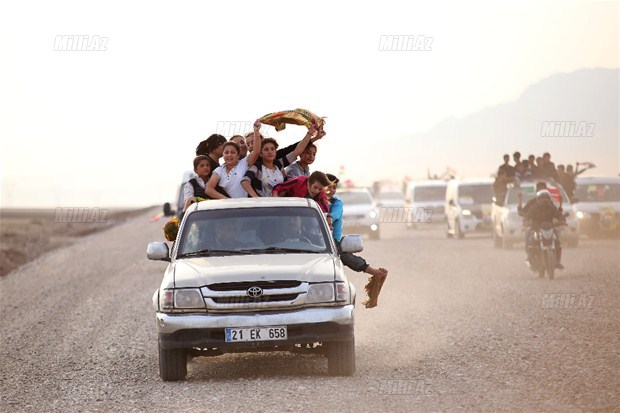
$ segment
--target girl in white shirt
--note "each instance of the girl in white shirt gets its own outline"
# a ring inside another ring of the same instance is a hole
[[[254,124],[254,141],[253,150],[247,156],[240,160],[240,148],[235,142],[228,142],[224,144],[223,152],[224,164],[214,170],[209,180],[205,191],[208,196],[214,199],[239,198],[248,197],[246,190],[241,185],[241,181],[244,176],[247,169],[255,163],[259,156],[260,140],[259,128],[261,124],[257,119]],[[228,197],[217,191],[216,186],[218,186],[225,190],[228,195]]]

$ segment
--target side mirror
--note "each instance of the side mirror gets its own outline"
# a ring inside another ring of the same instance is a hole
[[[363,248],[362,236],[355,234],[343,236],[340,243],[340,247],[342,252],[352,253],[361,252]]]
[[[150,260],[154,260],[165,261],[170,262],[169,249],[167,244],[163,242],[150,242],[147,247],[147,258]]]
[[[164,216],[169,216],[173,215],[173,212],[171,208],[171,204],[168,202],[163,205],[163,210]]]

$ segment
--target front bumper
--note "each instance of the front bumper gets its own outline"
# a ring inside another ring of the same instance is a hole
[[[354,336],[354,305],[348,305],[339,307],[310,308],[279,313],[257,314],[171,314],[157,313],[157,326],[161,348],[217,348],[222,349],[243,348],[280,347],[307,343],[337,341],[351,341]],[[289,340],[226,343],[224,329],[229,328],[259,327],[275,326],[287,326]]]
[[[461,216],[459,219],[459,224],[463,233],[482,232],[490,232],[492,228],[492,222],[490,218],[481,219],[474,216]]]

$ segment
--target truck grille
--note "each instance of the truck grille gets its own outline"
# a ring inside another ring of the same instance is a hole
[[[270,302],[285,301],[289,301],[293,300],[297,298],[299,294],[277,294],[273,295],[266,295],[256,298],[246,296],[226,297],[213,297],[212,299],[215,303],[220,304],[249,304]]]
[[[292,280],[281,280],[279,281],[260,281],[240,282],[220,283],[208,285],[208,288],[212,291],[233,291],[246,290],[252,287],[259,287],[264,290],[267,289],[295,288],[302,284],[300,281]]]
[[[305,296],[309,287],[308,283],[295,280],[279,280],[277,281],[250,281],[219,283],[211,284],[201,288],[206,303],[208,311],[268,311],[273,308],[291,308],[304,303]],[[252,297],[248,295],[248,290],[252,287],[258,287],[262,289],[262,294],[258,297]]]

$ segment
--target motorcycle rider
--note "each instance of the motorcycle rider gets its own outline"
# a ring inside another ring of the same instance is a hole
[[[564,223],[566,222],[565,218],[560,209],[559,209],[553,204],[550,192],[546,189],[541,189],[536,194],[536,202],[530,207],[525,216],[531,223],[531,228],[530,233],[539,228],[543,222],[551,222],[552,224],[554,218]],[[562,250],[558,231],[554,227],[554,231],[556,239],[556,250],[557,262],[556,267],[561,270],[565,268],[561,263]],[[528,248],[528,261],[531,262],[531,252]]]

